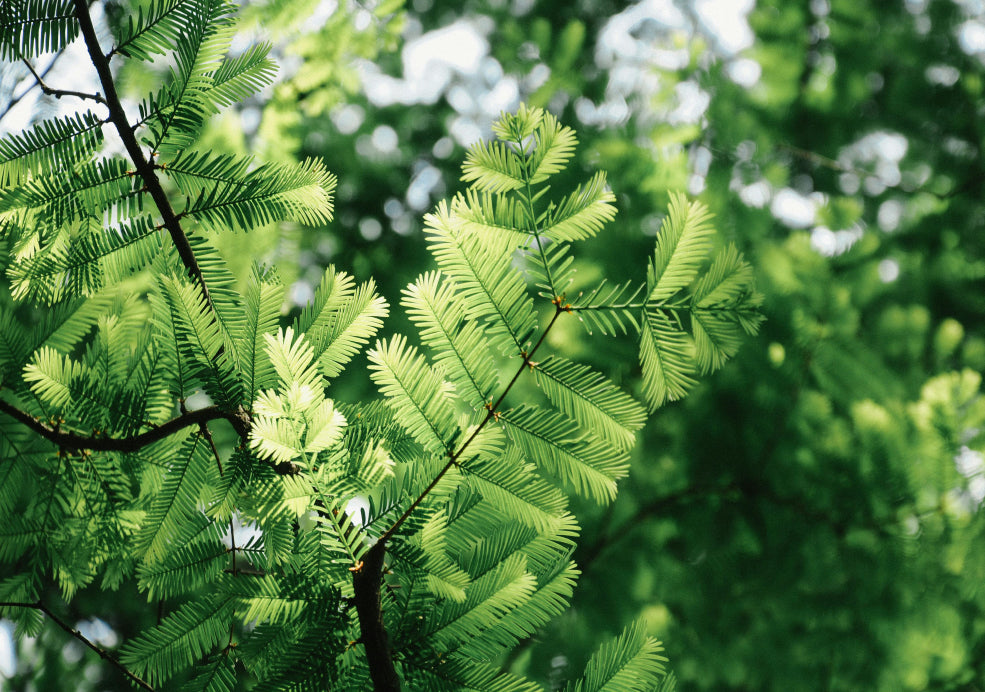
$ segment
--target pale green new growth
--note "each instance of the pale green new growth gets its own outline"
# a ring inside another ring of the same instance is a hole
[[[0,300],[0,562],[11,567],[0,582],[0,615],[14,619],[25,635],[39,631],[55,586],[68,601],[81,589],[134,584],[161,616],[107,659],[141,689],[234,690],[396,689],[535,691],[543,687],[499,668],[506,654],[566,609],[579,573],[571,559],[579,529],[567,505],[571,494],[609,504],[627,472],[647,409],[600,372],[565,358],[558,322],[575,319],[604,334],[640,334],[640,391],[652,409],[685,395],[699,377],[722,366],[760,322],[750,268],[732,245],[711,257],[716,240],[706,208],[675,195],[649,266],[572,294],[578,242],[599,235],[617,212],[603,171],[565,189],[558,176],[575,157],[576,134],[543,110],[524,106],[495,123],[496,140],[472,146],[462,170],[467,189],[425,216],[427,243],[437,266],[404,289],[402,303],[422,347],[400,333],[376,339],[390,308],[371,280],[362,284],[331,266],[308,304],[290,321],[283,312],[287,290],[272,269],[257,265],[245,283],[233,277],[213,238],[288,219],[316,226],[331,220],[336,179],[321,161],[271,165],[203,149],[197,138],[209,116],[271,83],[273,69],[263,45],[230,56],[235,9],[221,0],[151,0],[119,26],[112,47],[98,46],[86,3],[26,1],[0,4],[0,57],[31,60],[82,35],[101,81],[101,94],[79,96],[96,111],[50,120],[0,142],[0,264],[8,285]],[[653,690],[665,677],[661,649],[639,622],[599,650],[569,690]],[[138,105],[136,121],[115,95],[109,61],[159,59],[171,66],[163,85]],[[345,402],[329,385],[369,343],[369,372],[383,396],[377,401]],[[113,127],[127,156],[103,151],[104,130]]]

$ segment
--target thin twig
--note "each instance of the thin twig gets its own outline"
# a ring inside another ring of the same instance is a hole
[[[90,100],[95,101],[104,105],[108,105],[106,99],[101,95],[97,93],[93,94],[70,90],[56,89],[48,86],[44,81],[42,77],[27,59],[23,58],[22,60],[36,80],[44,94],[60,98],[64,96],[71,96],[86,100]]]
[[[40,601],[36,603],[8,602],[0,602],[0,607],[21,608],[38,610],[62,629],[81,642],[119,670],[131,680],[140,688],[153,692],[154,688],[148,683],[128,669],[107,651],[88,639],[78,631],[62,620],[43,604]]]
[[[551,320],[530,352],[523,354],[523,362],[514,375],[496,402],[487,406],[487,415],[479,424],[472,433],[462,444],[457,451],[450,455],[447,463],[430,483],[389,529],[380,537],[379,542],[384,543],[389,540],[409,516],[453,466],[457,465],[463,454],[471,443],[491,420],[497,418],[497,411],[521,374],[531,366],[533,357],[556,322],[559,316],[568,310],[558,304]]]
[[[209,445],[214,458],[215,459],[220,477],[223,476],[223,468],[220,456],[213,438],[211,431],[208,427],[207,422],[200,422],[200,431],[203,437],[205,438]]]

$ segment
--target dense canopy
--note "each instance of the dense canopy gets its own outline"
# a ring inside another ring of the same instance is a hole
[[[0,680],[12,689],[117,689],[137,678],[156,689],[290,689],[289,684],[369,686],[371,644],[356,566],[386,557],[389,574],[376,592],[400,676],[411,689],[652,689],[659,680],[690,690],[980,690],[985,684],[985,408],[980,377],[985,367],[985,11],[970,1],[566,1],[242,2],[110,0],[89,7],[107,71],[91,63],[77,2],[32,0],[0,6],[0,265]],[[118,130],[105,77],[114,83],[133,141]],[[153,436],[151,454],[112,445]],[[167,422],[199,411],[175,440]],[[149,177],[175,205],[169,218]]]

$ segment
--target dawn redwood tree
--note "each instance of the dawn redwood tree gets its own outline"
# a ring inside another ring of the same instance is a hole
[[[236,7],[218,0],[159,0],[143,4],[109,34],[96,28],[86,0],[28,0],[0,5],[0,59],[28,64],[43,92],[78,102],[76,114],[45,120],[0,142],[0,256],[5,276],[0,294],[0,615],[16,623],[18,639],[38,635],[46,625],[63,628],[139,689],[421,689],[538,690],[540,685],[500,668],[504,655],[565,609],[579,572],[571,558],[580,528],[567,507],[570,496],[611,504],[647,412],[686,395],[700,377],[721,368],[760,323],[752,269],[732,245],[720,246],[704,206],[674,195],[648,265],[636,279],[578,284],[573,269],[575,244],[600,234],[617,213],[602,171],[574,186],[552,185],[576,148],[575,133],[542,109],[523,106],[494,125],[495,140],[471,147],[462,170],[466,189],[425,216],[427,245],[435,263],[398,297],[423,349],[401,333],[374,340],[391,308],[374,287],[330,266],[311,301],[291,320],[284,312],[286,291],[274,267],[257,265],[245,283],[233,277],[214,239],[235,232],[248,249],[249,231],[284,220],[313,225],[331,220],[336,178],[319,159],[288,166],[221,154],[196,143],[208,118],[272,82],[274,67],[263,44],[234,52]],[[637,621],[600,648],[566,690],[640,690],[673,687],[658,644]],[[566,358],[555,326],[576,319],[594,333],[638,333],[642,405],[600,373]],[[152,617],[113,651],[78,630],[85,592],[136,589]],[[40,76],[33,60],[82,40],[100,87],[93,94],[61,87],[57,74]],[[121,63],[166,60],[164,81],[138,104],[124,104],[115,81]],[[344,402],[331,398],[331,383],[365,349],[380,399]],[[236,522],[254,528],[245,539]]]

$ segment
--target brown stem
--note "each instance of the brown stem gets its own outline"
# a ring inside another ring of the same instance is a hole
[[[105,95],[105,100],[110,112],[110,119],[118,133],[128,153],[161,215],[163,225],[168,231],[187,272],[199,285],[208,306],[213,305],[204,277],[187,237],[160,181],[155,174],[155,167],[144,155],[123,109],[113,79],[108,58],[102,52],[89,12],[86,0],[74,0],[76,13],[90,58],[96,70]]]
[[[57,616],[42,603],[0,602],[0,608],[5,607],[14,608],[14,607],[38,610],[58,626],[85,645],[122,672],[126,676],[138,687],[153,692],[154,688],[148,683],[129,670],[118,661],[107,651],[98,646]]]
[[[203,425],[212,420],[225,419],[231,423],[242,439],[248,435],[250,421],[245,412],[231,413],[216,406],[212,406],[185,413],[155,428],[131,437],[118,439],[80,435],[74,432],[61,430],[37,419],[0,400],[0,412],[4,413],[31,429],[44,438],[67,450],[81,450],[127,452],[134,452],[192,425]]]
[[[361,639],[366,651],[367,661],[375,692],[400,692],[401,686],[400,679],[395,670],[389,636],[384,626],[381,605],[381,593],[385,551],[385,542],[380,540],[364,555],[361,563],[353,570],[354,600],[360,625]]]

